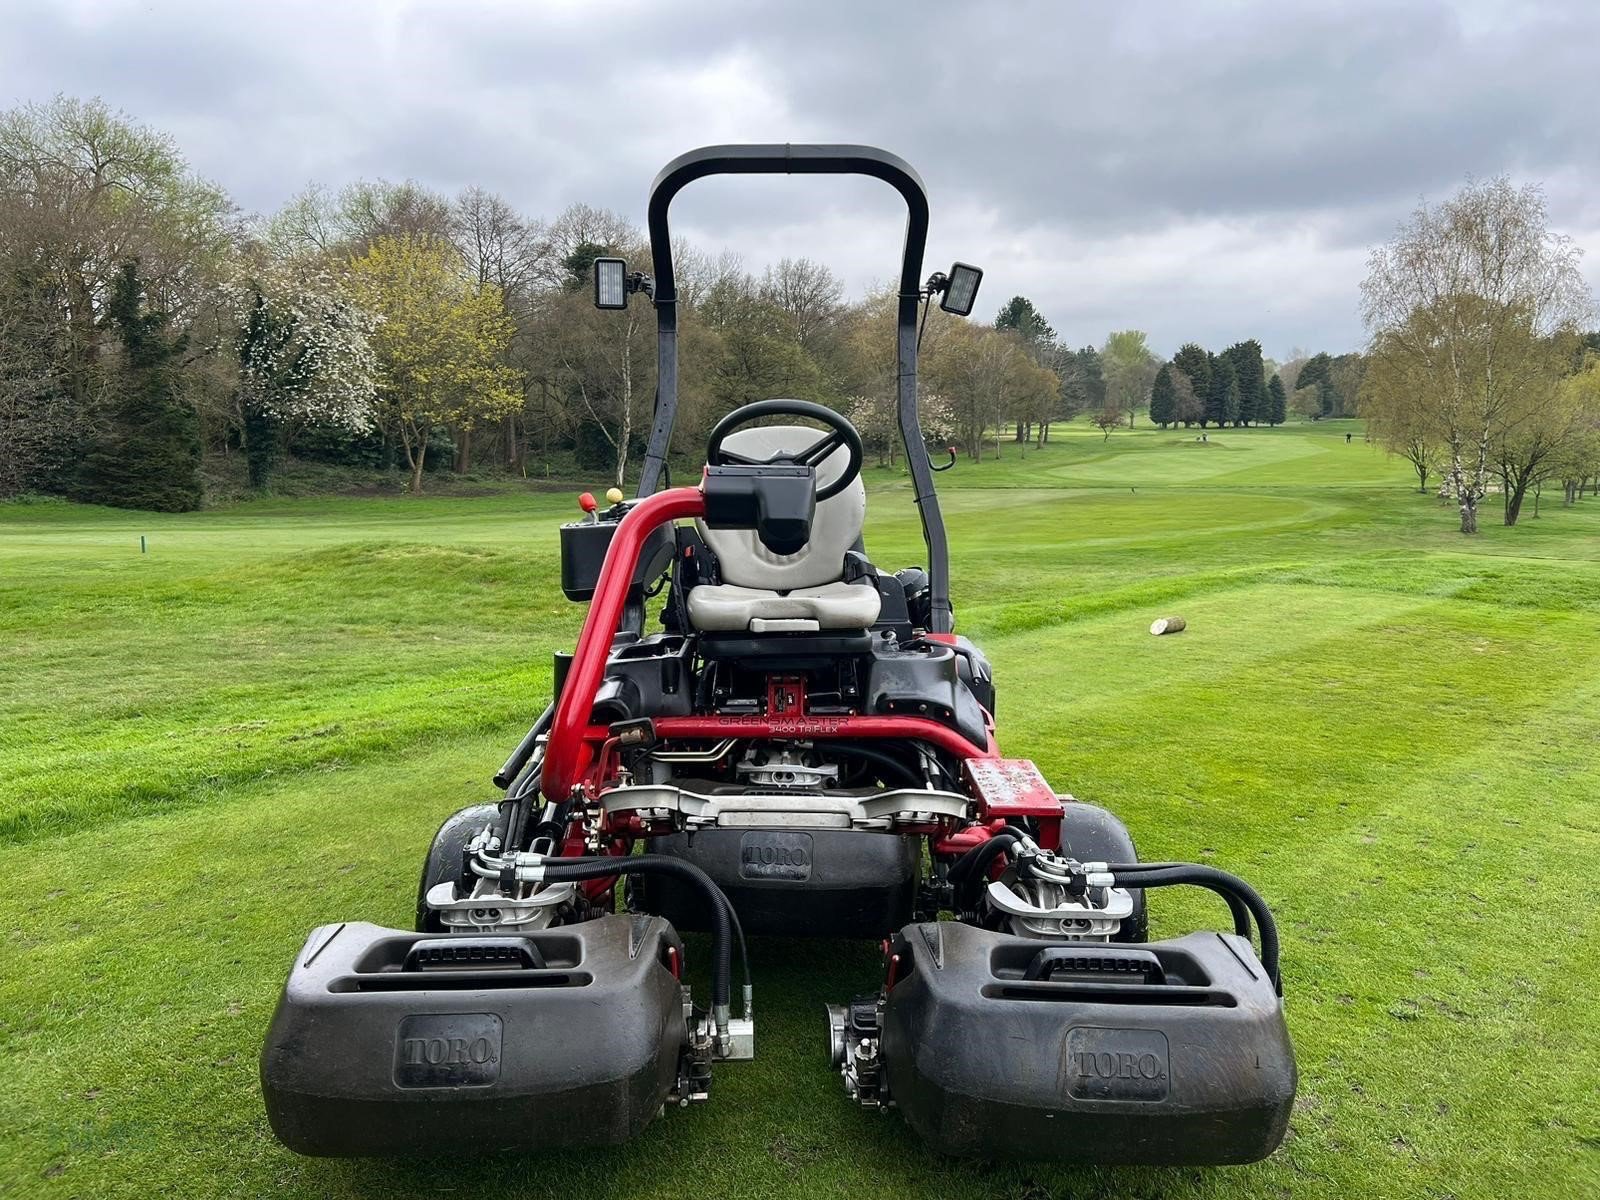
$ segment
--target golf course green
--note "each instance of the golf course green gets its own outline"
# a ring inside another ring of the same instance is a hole
[[[788,941],[756,942],[758,1059],[718,1067],[710,1103],[665,1113],[634,1145],[575,1154],[398,1162],[300,1160],[273,1141],[257,1091],[256,1056],[288,965],[313,925],[347,918],[410,926],[421,856],[444,815],[495,795],[488,779],[549,697],[551,652],[572,645],[584,612],[559,594],[556,524],[575,511],[570,493],[496,487],[481,495],[264,499],[190,515],[154,515],[47,502],[0,507],[0,1197],[820,1197],[1476,1198],[1600,1196],[1600,498],[1563,508],[1556,490],[1508,530],[1491,496],[1475,539],[1399,463],[1366,446],[1356,421],[1271,429],[1053,431],[1049,443],[939,476],[950,535],[957,623],[995,662],[1001,748],[1035,760],[1057,787],[1121,814],[1148,858],[1206,861],[1247,877],[1277,910],[1300,1089],[1288,1141],[1264,1164],[1215,1170],[1101,1169],[944,1161],[899,1121],[849,1104],[827,1061],[823,1006],[877,985],[876,946]],[[922,539],[901,473],[869,467],[868,551],[890,569],[920,561]],[[1215,897],[1166,889],[1151,901],[1157,936],[1226,921]],[[1184,616],[1188,631],[1156,639],[1151,621]],[[705,942],[690,940],[691,966],[705,967]]]

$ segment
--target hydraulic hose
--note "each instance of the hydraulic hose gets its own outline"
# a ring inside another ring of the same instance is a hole
[[[1137,889],[1183,885],[1203,887],[1220,895],[1229,906],[1237,936],[1250,939],[1252,917],[1260,930],[1261,960],[1275,989],[1281,996],[1280,941],[1274,917],[1262,897],[1243,880],[1227,872],[1204,865],[1173,862],[1106,864],[1103,869],[1113,875],[1116,886]],[[971,906],[974,882],[981,885],[995,857],[1013,848],[1024,837],[1020,832],[1006,828],[968,852],[949,869],[948,880],[955,886],[964,906]]]
[[[677,876],[699,889],[706,898],[712,915],[713,965],[713,1018],[720,1036],[725,1038],[731,1009],[731,943],[737,939],[744,976],[743,998],[746,1018],[753,1015],[753,987],[748,952],[742,924],[727,897],[703,870],[685,861],[661,855],[637,855],[633,856],[604,856],[562,859],[548,858],[541,863],[542,879],[548,882],[579,882],[608,876],[652,873]]]
[[[985,878],[994,859],[1001,853],[1013,848],[1024,837],[1020,831],[1005,828],[969,851],[950,868],[948,879],[956,888],[959,896],[964,898],[970,894],[973,880],[980,882]],[[963,902],[963,907],[970,906]]]
[[[914,788],[922,787],[922,783],[910,767],[886,752],[862,744],[840,741],[837,745],[829,748],[834,752],[857,757],[887,770],[895,775],[897,781]],[[891,782],[886,775],[885,782]]]
[[[553,701],[542,713],[494,777],[493,782],[497,787],[508,788],[532,756],[538,744],[539,738],[547,732],[554,715],[555,707]]]
[[[1113,875],[1116,885],[1146,888],[1181,885],[1199,886],[1222,895],[1234,912],[1236,930],[1242,929],[1241,936],[1249,936],[1248,918],[1241,920],[1240,908],[1253,917],[1260,932],[1261,960],[1276,991],[1282,995],[1280,968],[1280,941],[1274,917],[1262,897],[1246,882],[1234,875],[1209,866],[1176,863],[1132,864],[1108,864],[1105,869]]]

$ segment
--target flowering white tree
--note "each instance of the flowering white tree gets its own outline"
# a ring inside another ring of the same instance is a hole
[[[883,391],[876,394],[849,396],[846,414],[861,435],[866,448],[877,455],[880,466],[894,466],[898,463],[901,438],[898,420],[897,397],[891,392]],[[920,394],[918,406],[919,423],[925,440],[931,448],[930,455],[936,464],[942,457],[937,448],[947,444],[956,432],[955,408],[943,395],[925,390]]]
[[[239,394],[252,485],[263,486],[277,454],[277,427],[284,422],[311,421],[336,425],[362,433],[375,424],[377,364],[370,340],[381,319],[349,299],[339,279],[324,268],[268,261],[234,282],[228,293],[238,322]]]

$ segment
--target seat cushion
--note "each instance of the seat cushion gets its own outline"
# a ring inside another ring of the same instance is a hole
[[[781,593],[775,590],[749,588],[728,584],[695,586],[688,595],[689,620],[701,631],[800,632],[868,628],[879,618],[880,594],[869,580],[856,583],[835,582]]]
[[[722,581],[745,588],[787,591],[830,583],[840,578],[845,553],[857,547],[863,528],[866,502],[864,486],[859,476],[839,494],[817,503],[808,542],[798,553],[777,555],[762,544],[754,529],[712,529],[698,521],[700,535],[718,559]],[[778,452],[799,452],[823,437],[826,431],[802,426],[775,425],[741,428],[725,439],[725,449],[755,459],[764,459]],[[818,489],[837,479],[848,463],[848,451],[842,446],[834,450],[817,469]]]

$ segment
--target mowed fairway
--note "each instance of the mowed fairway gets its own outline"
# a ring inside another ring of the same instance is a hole
[[[551,651],[571,645],[583,612],[559,596],[555,523],[572,510],[568,495],[265,501],[179,518],[50,505],[0,506],[0,1196],[573,1197],[1476,1197],[1600,1195],[1600,499],[1502,528],[1492,504],[1474,541],[1396,464],[1334,425],[1211,433],[1072,432],[1044,450],[939,476],[951,535],[958,626],[982,642],[997,666],[1001,746],[1036,760],[1056,785],[1121,813],[1147,858],[1203,860],[1247,876],[1278,909],[1301,1092],[1288,1143],[1266,1164],[1219,1170],[1106,1170],[945,1162],[920,1145],[898,1120],[853,1108],[827,1065],[822,1007],[875,984],[874,946],[769,941],[756,944],[759,1059],[717,1069],[711,1103],[667,1114],[631,1147],[574,1154],[398,1163],[299,1160],[272,1141],[256,1089],[256,1053],[285,972],[310,926],[338,918],[409,924],[421,854],[443,815],[491,795],[489,777],[548,697]],[[897,475],[872,469],[868,548],[888,568],[922,557],[909,493]],[[1212,897],[1163,892],[1151,904],[1158,935],[1225,916]],[[1152,618],[1185,616],[1184,635],[1150,638]]]

